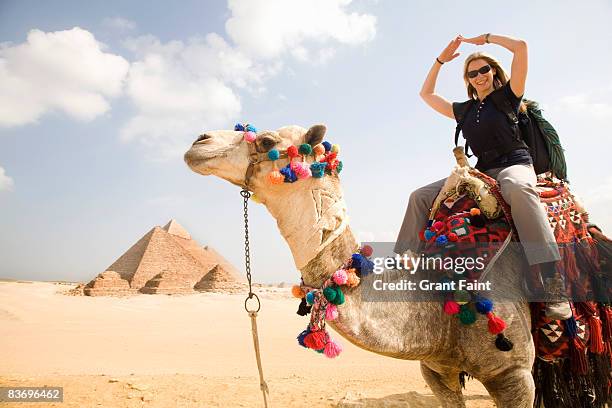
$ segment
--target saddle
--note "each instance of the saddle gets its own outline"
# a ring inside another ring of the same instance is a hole
[[[534,370],[537,398],[548,406],[582,406],[590,397],[596,407],[595,401],[607,401],[612,361],[612,309],[609,305],[612,298],[605,273],[601,268],[596,244],[589,232],[588,216],[583,206],[563,181],[539,177],[537,187],[542,205],[546,210],[550,227],[553,231],[562,259],[557,270],[565,279],[567,292],[571,296],[573,315],[569,320],[561,321],[548,319],[544,313],[544,302],[531,302],[532,333],[537,355]],[[513,223],[511,209],[502,196],[496,180],[470,167],[460,146],[454,151],[458,164],[453,170],[433,203],[427,225],[420,232],[424,256],[445,259],[469,258],[482,260],[469,268],[462,268],[461,274],[454,270],[441,270],[440,281],[482,282],[504,250],[512,242],[518,243],[519,238]],[[473,324],[479,315],[487,316],[489,329],[499,350],[508,352],[512,347],[512,341],[504,336],[505,325],[503,317],[495,314],[493,301],[480,291],[454,290],[446,293],[442,308],[445,313],[456,317],[463,326]],[[532,273],[526,276],[535,286],[537,274]]]

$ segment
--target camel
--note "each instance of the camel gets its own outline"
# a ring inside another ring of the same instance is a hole
[[[444,314],[440,302],[367,301],[373,290],[372,280],[381,278],[372,274],[364,276],[359,286],[345,290],[345,303],[338,307],[338,319],[326,323],[340,335],[358,347],[381,355],[400,359],[420,361],[422,375],[443,407],[465,407],[459,373],[466,372],[484,385],[498,407],[531,408],[534,402],[535,388],[531,370],[536,355],[530,329],[530,313],[527,301],[522,301],[519,269],[527,265],[523,255],[517,248],[508,247],[499,258],[493,269],[500,273],[490,273],[491,284],[507,293],[516,293],[515,302],[501,301],[496,303],[495,312],[507,322],[506,336],[515,344],[511,351],[503,352],[496,348],[492,337],[487,331],[485,318],[469,326],[462,326],[454,317]],[[276,220],[278,228],[289,247],[305,285],[318,288],[359,246],[350,228],[339,177],[335,174],[319,178],[301,179],[294,183],[270,184],[265,177],[273,168],[272,161],[263,161],[249,167],[250,148],[241,131],[215,130],[200,135],[184,156],[185,162],[196,174],[217,176],[240,187],[247,185]],[[281,151],[292,145],[307,143],[314,146],[322,141],[326,132],[325,125],[315,125],[307,129],[293,125],[273,131],[259,131],[253,144],[260,156],[273,147]],[[389,275],[387,281],[399,278]]]

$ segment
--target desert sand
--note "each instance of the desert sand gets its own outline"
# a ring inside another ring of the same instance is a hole
[[[259,407],[263,406],[250,331],[250,320],[243,307],[244,295],[216,293],[198,293],[190,295],[138,295],[127,297],[68,296],[63,293],[76,285],[50,282],[1,282],[0,289],[0,386],[64,386],[64,403],[37,403],[4,404],[22,407]],[[344,347],[344,353],[334,360],[299,346],[294,337],[307,326],[308,318],[295,314],[299,302],[290,297],[290,288],[256,287],[262,301],[258,320],[264,372],[270,391],[270,407],[439,407],[437,401],[421,377],[418,362],[393,359],[361,350],[334,333]],[[468,407],[494,407],[483,386],[475,380],[467,381],[465,393]]]

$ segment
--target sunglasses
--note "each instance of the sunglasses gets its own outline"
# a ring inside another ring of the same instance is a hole
[[[483,74],[483,75],[487,73],[491,70],[491,66],[490,65],[486,65],[476,70],[469,71],[468,70],[467,75],[469,78],[476,78],[478,74],[478,73]]]

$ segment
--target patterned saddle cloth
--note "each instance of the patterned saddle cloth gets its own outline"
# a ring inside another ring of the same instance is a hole
[[[584,208],[572,194],[566,184],[539,178],[537,187],[542,205],[546,209],[550,226],[554,233],[562,258],[558,270],[564,275],[568,292],[575,298],[585,300],[572,303],[573,317],[565,321],[550,320],[544,314],[544,303],[530,303],[532,314],[532,332],[538,358],[533,372],[547,378],[540,381],[540,397],[547,392],[542,384],[556,377],[556,392],[565,386],[568,367],[581,378],[590,373],[594,382],[597,371],[607,373],[603,382],[608,386],[612,346],[612,309],[607,301],[610,297],[607,289],[599,280],[599,268],[596,246],[588,231]],[[441,281],[457,281],[478,282],[492,268],[502,251],[511,242],[518,242],[518,237],[512,219],[511,210],[503,198],[495,180],[473,168],[456,166],[433,204],[428,223],[420,232],[420,238],[424,243],[423,254],[428,257],[466,257],[482,259],[480,267],[462,268],[461,272],[442,270]],[[505,338],[503,316],[496,316],[492,301],[477,291],[456,290],[447,292],[442,308],[445,313],[456,316],[461,323],[468,325],[476,321],[478,314],[489,319],[488,327],[499,349],[505,351],[511,349],[511,339]],[[532,273],[527,278],[534,278],[538,274]],[[551,393],[546,399],[555,398]],[[535,278],[530,284],[537,284]]]

